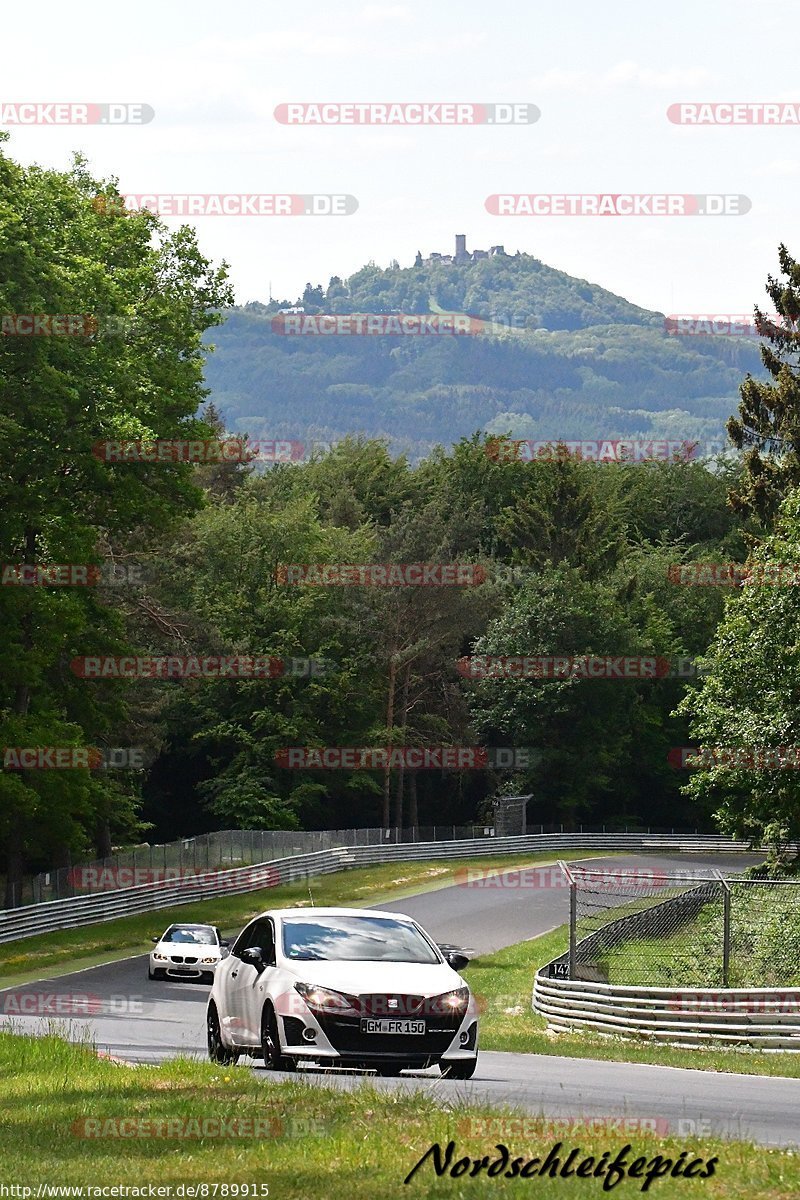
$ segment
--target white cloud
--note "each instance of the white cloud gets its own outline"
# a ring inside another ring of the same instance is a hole
[[[400,4],[388,5],[371,3],[362,8],[361,19],[369,23],[380,23],[402,21],[408,21],[412,15],[411,11],[407,6]]]
[[[778,159],[765,164],[756,171],[758,175],[764,177],[795,177],[800,175],[800,163],[794,159]]]
[[[704,68],[676,68],[660,71],[627,60],[619,62],[604,72],[554,68],[529,80],[529,86],[539,91],[567,91],[585,93],[611,90],[622,87],[634,87],[638,89],[668,89],[698,87],[711,83],[713,76]]]

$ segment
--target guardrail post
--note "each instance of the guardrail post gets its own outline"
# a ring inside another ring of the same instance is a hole
[[[564,861],[558,860],[557,864],[563,871],[568,881],[570,890],[569,905],[569,957],[568,968],[570,981],[575,978],[577,936],[577,883],[572,873]]]
[[[731,890],[726,880],[721,878],[723,889],[723,963],[722,967],[723,979],[722,987],[729,987],[731,937]]]
[[[715,868],[714,872],[723,891],[723,932],[722,955],[722,987],[729,987],[731,937],[731,890],[728,882],[719,870]]]
[[[575,977],[576,957],[576,941],[577,899],[577,885],[575,880],[571,878],[570,885],[569,954],[569,979],[573,981]]]

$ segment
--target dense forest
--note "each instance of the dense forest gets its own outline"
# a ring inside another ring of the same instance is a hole
[[[404,453],[413,461],[478,430],[528,439],[663,438],[724,443],[724,424],[735,403],[743,373],[762,374],[757,339],[719,334],[684,336],[673,332],[664,315],[642,309],[592,283],[569,276],[525,253],[456,263],[436,262],[401,269],[396,263],[384,270],[370,263],[345,281],[334,276],[327,287],[308,285],[300,298],[234,308],[207,339],[217,348],[208,360],[207,377],[214,401],[233,431],[254,437],[333,442],[349,434],[384,438],[393,453]],[[289,307],[309,314],[461,313],[471,316],[479,333],[457,336],[286,335],[276,315]]]
[[[566,455],[552,461],[516,462],[452,399],[470,433],[447,438],[424,457],[395,454],[380,438],[344,437],[332,451],[292,464],[104,460],[97,445],[199,439],[218,445],[233,422],[207,399],[204,342],[232,302],[225,274],[202,257],[192,229],[169,233],[150,212],[125,213],[113,183],[94,179],[80,159],[67,173],[22,167],[0,152],[0,312],[109,313],[136,333],[109,339],[90,327],[75,336],[0,337],[0,492],[3,506],[0,674],[0,833],[9,896],[26,868],[58,864],[145,836],[162,839],[211,829],[426,825],[486,819],[497,794],[530,793],[529,819],[546,824],[717,828],[778,843],[799,834],[796,772],[715,764],[684,771],[683,746],[796,747],[800,660],[797,587],[751,586],[723,564],[800,563],[800,385],[794,361],[800,269],[781,246],[781,279],[768,284],[771,302],[789,323],[780,331],[764,324],[763,370],[743,379],[733,351],[724,371],[742,383],[738,411],[727,427],[737,460],[597,463]],[[489,756],[470,769],[399,764],[292,765],[291,748],[486,747]],[[276,668],[250,677],[90,673],[86,661],[266,657]],[[688,355],[705,396],[724,370],[717,350],[684,350],[615,298],[617,327],[642,338],[641,370],[661,372],[656,348],[673,363]],[[452,343],[384,350],[366,338],[356,353],[379,374],[393,356],[409,356],[391,377],[428,379],[435,360],[445,379],[465,347]],[[321,568],[360,564],[453,568],[460,582],[425,586],[368,581],[321,585]],[[285,356],[284,377],[309,394],[302,363],[328,364],[330,386],[362,389],[364,402],[381,391],[377,382],[355,382],[335,350],[289,346],[287,340],[263,353]],[[21,748],[141,750],[147,765],[38,769],[20,757]],[[567,278],[522,258],[488,268],[525,280],[532,271],[551,280],[553,312]],[[524,343],[496,349],[523,389],[539,386]],[[241,328],[263,349],[264,314],[239,312],[212,335],[218,340]],[[587,660],[660,664],[624,674],[581,670]],[[405,293],[370,292],[368,271],[356,303],[411,304]],[[541,664],[525,676],[485,666],[520,657]],[[486,295],[438,294],[452,306],[474,308],[494,297]],[[241,368],[255,412],[262,399],[250,359]],[[593,321],[605,298],[587,285],[583,318]],[[509,769],[494,761],[498,747],[529,752]],[[79,586],[64,564],[92,566],[91,586]],[[715,587],[690,567],[721,563]],[[602,352],[621,377],[627,368],[607,344]],[[475,341],[466,354],[492,355],[491,343]],[[564,338],[591,336],[574,326]],[[435,270],[420,280],[427,295]]]

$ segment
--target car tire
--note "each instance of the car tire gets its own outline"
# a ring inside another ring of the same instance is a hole
[[[297,1064],[295,1059],[281,1053],[277,1020],[274,1010],[270,1004],[266,1004],[262,1014],[261,1037],[262,1050],[265,1069],[278,1071],[291,1072],[296,1070]]]
[[[451,1079],[463,1080],[467,1080],[473,1077],[477,1064],[477,1056],[468,1060],[461,1060],[448,1064],[440,1061],[440,1069],[443,1077]]]
[[[201,977],[201,983],[213,985],[215,976],[213,972],[205,972]]]
[[[156,969],[155,971],[151,971],[148,967],[148,980],[152,981],[159,980],[164,980],[166,976],[164,971],[160,969]]]
[[[394,1077],[399,1076],[400,1072],[405,1068],[405,1064],[381,1063],[375,1063],[374,1069],[379,1077]]]
[[[210,1005],[207,1016],[207,1035],[209,1059],[213,1062],[222,1065],[233,1065],[238,1061],[239,1052],[229,1049],[222,1040],[220,1023],[216,1006]]]

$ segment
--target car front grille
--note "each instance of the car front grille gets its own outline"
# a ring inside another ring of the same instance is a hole
[[[463,1013],[453,1011],[439,1012],[434,1005],[435,998],[426,998],[415,994],[379,993],[351,997],[359,1015],[326,1014],[316,1013],[317,1018],[332,1046],[340,1053],[349,1055],[360,1054],[368,1058],[371,1054],[420,1058],[441,1055],[449,1046],[463,1019]],[[369,1034],[361,1031],[361,1017],[425,1020],[425,1034]]]
[[[172,955],[170,960],[174,963],[196,964],[198,961],[197,957],[187,957]]]
[[[373,1055],[391,1055],[407,1058],[441,1055],[450,1045],[460,1021],[446,1023],[439,1018],[426,1022],[426,1034],[368,1034],[361,1032],[361,1018],[317,1016],[322,1028],[334,1049],[340,1053],[352,1055],[357,1054],[367,1058]]]

